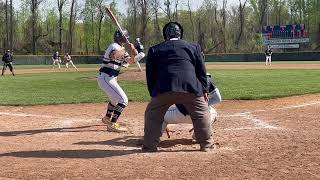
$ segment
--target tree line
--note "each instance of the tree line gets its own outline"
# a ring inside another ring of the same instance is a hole
[[[261,31],[264,25],[305,24],[311,42],[304,46],[302,50],[315,51],[320,50],[320,0],[238,0],[238,4],[231,4],[226,0],[204,0],[199,8],[195,10],[192,7],[192,0],[123,0],[127,5],[126,13],[118,11],[123,8],[114,0],[85,0],[81,2],[77,0],[21,0],[21,7],[14,8],[12,0],[0,0],[0,50],[12,49],[16,54],[51,54],[56,51],[88,55],[102,54],[107,45],[113,41],[113,34],[116,29],[105,12],[105,6],[109,6],[120,20],[121,24],[130,32],[131,40],[139,36],[147,48],[162,41],[162,28],[168,21],[176,21],[182,24],[184,28],[184,39],[200,44],[205,53],[227,53],[260,52],[265,48],[262,42]],[[44,11],[40,7],[50,3],[51,6]]]

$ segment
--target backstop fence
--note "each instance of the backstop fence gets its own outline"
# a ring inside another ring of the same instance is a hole
[[[232,54],[206,54],[206,62],[256,62],[265,61],[265,55],[262,53],[250,53]],[[301,52],[279,53],[277,52],[272,55],[272,61],[320,61],[320,52]],[[52,56],[40,55],[14,55],[14,63],[18,65],[48,65],[52,64]],[[76,55],[71,57],[75,64],[97,64],[101,63],[102,56],[85,56],[81,55],[81,56]]]

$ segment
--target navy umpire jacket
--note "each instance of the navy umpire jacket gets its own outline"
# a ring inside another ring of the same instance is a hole
[[[190,43],[183,40],[170,40],[161,43],[150,48],[148,54],[146,62],[146,71],[147,83],[150,96],[154,97],[160,94],[167,92],[183,92],[192,93],[198,96],[203,96],[204,92],[207,92],[207,83],[206,70],[203,58],[201,53],[201,49],[199,45]]]

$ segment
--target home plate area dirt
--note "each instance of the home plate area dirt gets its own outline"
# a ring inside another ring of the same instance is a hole
[[[106,104],[90,104],[20,107],[0,107],[0,164],[1,168],[0,179],[161,179],[320,179],[320,174],[320,94],[316,94],[268,100],[252,101],[225,101],[216,107],[218,114],[218,119],[214,124],[214,139],[219,145],[209,153],[199,152],[199,146],[191,141],[190,125],[170,126],[172,131],[170,140],[164,133],[158,153],[142,153],[138,142],[143,134],[143,116],[147,103],[130,103],[120,120],[122,124],[129,128],[130,132],[121,134],[107,132],[105,126],[100,120],[106,107]]]

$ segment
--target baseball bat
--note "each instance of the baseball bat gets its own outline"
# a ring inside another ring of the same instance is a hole
[[[113,13],[112,12],[110,8],[108,7],[106,7],[106,11],[108,15],[111,19],[113,23],[117,26],[118,30],[124,35],[123,30],[120,25],[117,19]],[[130,43],[128,39],[126,39],[128,38],[124,36],[126,40],[126,43]]]

